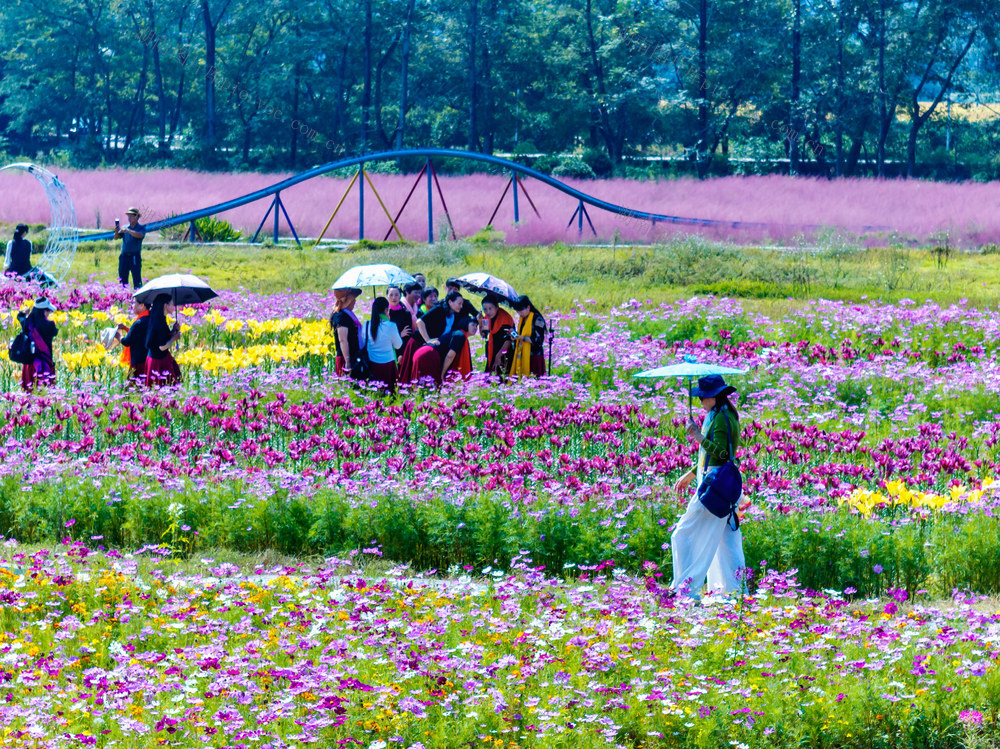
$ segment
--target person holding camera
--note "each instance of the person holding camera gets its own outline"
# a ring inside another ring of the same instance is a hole
[[[122,239],[122,244],[118,267],[118,273],[121,285],[127,286],[130,274],[133,282],[133,288],[137,289],[142,285],[141,276],[142,261],[141,256],[142,242],[146,234],[146,226],[137,222],[141,214],[137,208],[131,206],[126,212],[129,225],[125,227],[121,227],[119,220],[115,219],[115,239]]]
[[[502,373],[506,371],[506,361],[512,348],[512,337],[514,333],[514,321],[510,314],[500,308],[500,299],[491,294],[486,296],[482,304],[482,317],[480,332],[481,336],[486,339],[486,366],[484,371],[488,373]]]

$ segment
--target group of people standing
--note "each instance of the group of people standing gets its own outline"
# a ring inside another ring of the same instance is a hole
[[[179,384],[182,374],[169,349],[181,336],[179,323],[169,324],[166,315],[175,312],[169,294],[161,294],[149,305],[139,301],[133,302],[133,311],[137,319],[129,326],[119,325],[112,341],[122,346],[121,362],[128,366],[128,381],[143,386],[162,386]],[[56,308],[48,298],[36,299],[30,311],[18,313],[18,320],[22,331],[33,344],[33,361],[22,365],[21,387],[27,392],[32,392],[39,385],[46,386],[55,383],[55,360],[53,354],[53,344],[59,329],[50,318]]]
[[[425,286],[423,274],[414,274],[415,281],[403,286],[388,286],[385,296],[377,297],[372,306],[370,319],[362,323],[353,311],[362,290],[357,288],[337,289],[330,325],[334,333],[337,374],[378,383],[394,392],[397,383],[407,384],[431,378],[439,385],[452,371],[468,378],[473,368],[469,341],[478,334],[486,341],[485,373],[521,376],[546,374],[543,347],[546,328],[545,320],[526,295],[508,300],[487,294],[480,311],[462,294],[460,285],[454,277],[447,280],[445,298],[439,300],[437,288]],[[510,306],[515,316],[502,309],[503,304]]]

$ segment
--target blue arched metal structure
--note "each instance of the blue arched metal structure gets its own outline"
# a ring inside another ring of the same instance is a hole
[[[706,227],[753,229],[774,228],[774,223],[730,221],[684,217],[638,210],[615,204],[580,191],[551,176],[507,159],[487,154],[451,149],[424,148],[371,153],[321,165],[295,175],[273,185],[221,203],[148,224],[147,231],[153,231],[180,224],[190,224],[198,219],[220,213],[267,198],[272,198],[272,208],[275,213],[275,232],[277,232],[278,210],[285,211],[279,192],[311,179],[338,170],[373,162],[396,160],[402,158],[455,158],[476,161],[500,167],[518,175],[529,176],[578,200],[580,227],[586,213],[584,206],[590,206],[634,220]],[[81,236],[80,240],[104,240],[113,238],[112,231]],[[792,228],[803,230],[817,230],[821,226],[801,224]],[[865,231],[880,230],[886,227],[865,226],[860,229]],[[515,185],[514,200],[516,213],[517,189]],[[365,197],[362,184],[361,201]],[[430,196],[430,182],[428,182],[428,196]]]

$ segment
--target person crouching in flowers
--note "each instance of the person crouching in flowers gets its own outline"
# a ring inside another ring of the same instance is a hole
[[[699,378],[698,386],[690,391],[693,397],[699,398],[707,414],[701,427],[692,421],[688,426],[687,435],[699,444],[696,468],[683,475],[675,485],[675,491],[683,492],[695,481],[695,491],[671,536],[673,571],[672,590],[685,591],[693,598],[699,599],[701,590],[707,579],[709,595],[716,592],[728,593],[742,590],[743,585],[736,572],[745,566],[741,531],[732,525],[729,518],[715,516],[699,500],[697,488],[710,468],[723,465],[730,460],[729,447],[730,433],[734,452],[741,445],[739,414],[728,397],[736,391],[717,374]]]
[[[511,338],[515,343],[510,372],[512,376],[545,376],[544,340],[546,324],[544,319],[527,296],[521,295],[511,304],[518,317],[516,324],[516,334]]]
[[[402,347],[403,342],[396,324],[391,319],[389,315],[390,304],[386,297],[379,297],[373,302],[370,321],[365,324],[363,333],[364,343],[371,364],[370,379],[371,383],[381,383],[391,392],[395,392],[397,376],[396,351]]]
[[[34,361],[22,365],[22,389],[31,393],[37,384],[50,385],[55,381],[53,350],[53,340],[58,334],[58,327],[49,319],[55,308],[48,299],[41,298],[36,301],[28,314],[19,313],[18,317],[22,330],[34,346]]]
[[[353,310],[362,290],[358,288],[334,289],[335,300],[332,314],[330,318],[330,326],[334,333],[336,355],[335,364],[335,372],[337,376],[343,376],[356,370],[360,353],[359,335],[361,324]]]
[[[441,384],[449,372],[458,371],[464,379],[471,375],[471,357],[469,343],[470,336],[474,336],[479,324],[474,317],[465,317],[458,320],[450,331],[430,340],[415,353],[407,382],[418,382],[422,379],[433,377],[437,385]]]
[[[164,293],[157,296],[150,311],[146,340],[147,355],[144,374],[144,383],[147,387],[175,385],[181,383],[181,372],[169,349],[181,336],[180,323],[176,321],[172,327],[167,323],[166,314],[173,314],[174,308],[169,294]]]
[[[481,334],[486,340],[486,363],[485,372],[501,373],[506,370],[505,361],[511,347],[509,337],[513,330],[514,322],[510,314],[500,308],[500,300],[496,296],[487,295],[483,301],[482,308]]]

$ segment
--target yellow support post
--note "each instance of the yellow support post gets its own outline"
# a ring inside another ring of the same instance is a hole
[[[353,187],[361,172],[359,169],[359,172],[354,175],[346,190],[324,228],[314,244],[312,249],[315,249],[324,236],[330,225],[337,214],[343,203]]]
[[[400,241],[405,242],[405,238],[402,236],[393,219],[382,200],[379,194],[375,188],[366,170],[364,176],[376,197],[385,214],[389,220]]]

